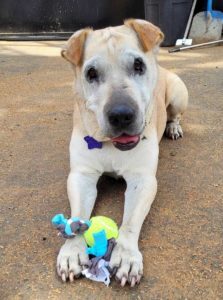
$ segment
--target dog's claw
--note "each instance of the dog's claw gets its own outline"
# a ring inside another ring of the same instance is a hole
[[[136,283],[136,279],[134,275],[131,280],[131,284],[130,282],[131,287],[134,287]]]
[[[72,272],[70,272],[69,277],[70,282],[73,282],[74,280],[74,273]]]
[[[121,282],[121,286],[124,287],[127,281],[127,278],[126,277],[122,277]]]
[[[82,236],[79,237],[71,240],[66,240],[65,244],[62,247],[58,255],[57,262],[57,271],[59,278],[60,276],[63,282],[64,282],[68,281],[73,282],[75,277],[76,278],[80,275],[84,264],[85,266],[88,262],[88,257],[85,253],[86,244]]]
[[[118,242],[117,243],[113,251],[112,256],[110,262],[110,266],[112,269],[117,268],[116,276],[115,277],[117,281],[119,281],[122,287],[126,285],[127,281],[131,287],[133,287],[140,281],[141,275],[143,271],[142,256],[138,249],[130,248],[126,248],[122,243]]]
[[[173,140],[177,140],[178,138],[182,138],[183,136],[183,132],[181,127],[179,123],[174,121],[170,122],[169,122],[166,124],[165,135],[169,138]]]
[[[62,281],[65,282],[66,282],[66,276],[65,272],[62,272],[61,277]]]

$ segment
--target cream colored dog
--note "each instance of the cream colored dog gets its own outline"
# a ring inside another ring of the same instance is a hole
[[[177,76],[158,66],[156,59],[159,44],[163,39],[163,34],[160,29],[148,22],[141,20],[128,20],[121,26],[108,28],[101,30],[84,29],[76,32],[68,41],[66,49],[62,50],[62,56],[72,64],[75,76],[74,84],[75,100],[74,123],[73,132],[70,144],[70,165],[71,169],[68,179],[67,187],[71,210],[71,216],[78,216],[85,219],[89,219],[96,199],[97,193],[96,185],[99,178],[103,173],[113,173],[124,178],[127,184],[123,219],[116,245],[111,257],[110,266],[116,272],[116,277],[123,287],[128,281],[132,287],[140,281],[143,271],[143,264],[142,255],[138,248],[138,240],[142,224],[149,211],[156,194],[157,188],[156,174],[158,161],[159,142],[165,130],[167,137],[177,139],[183,135],[179,122],[182,114],[186,109],[188,101],[188,94],[185,85]],[[57,270],[63,281],[72,280],[81,273],[83,266],[87,264],[88,258],[85,252],[86,245],[83,237],[79,236],[73,239],[66,240],[59,253],[57,261]],[[86,137],[93,139],[93,150]]]

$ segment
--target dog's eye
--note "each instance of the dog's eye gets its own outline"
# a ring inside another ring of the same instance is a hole
[[[143,75],[145,72],[146,67],[142,59],[140,58],[136,58],[134,61],[134,66],[133,64],[134,72],[134,73],[139,75]]]
[[[90,83],[97,81],[98,81],[98,74],[97,70],[93,67],[92,67],[87,71],[86,75],[87,79]]]

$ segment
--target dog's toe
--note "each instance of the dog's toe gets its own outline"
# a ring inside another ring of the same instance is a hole
[[[85,255],[85,251],[86,245],[84,239],[81,237],[74,237],[76,238],[70,240],[66,240],[65,244],[61,247],[60,251],[57,258],[57,273],[59,277],[61,277],[62,281],[65,282],[68,280],[73,283],[74,278],[78,278],[82,272],[83,266],[88,264],[88,257],[86,253]]]
[[[133,287],[140,282],[141,277],[143,272],[143,269],[142,256],[138,249],[131,249],[123,246],[117,243],[116,247],[113,251],[110,263],[110,267],[114,270],[115,268],[116,272],[115,277],[120,283],[122,287],[126,285],[127,281],[129,283],[131,287]]]
[[[172,122],[167,122],[165,131],[165,135],[169,138],[173,140],[177,140],[178,138],[183,137],[183,132],[181,127],[179,123],[174,121],[170,121]]]

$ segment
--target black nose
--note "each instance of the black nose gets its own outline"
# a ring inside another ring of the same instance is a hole
[[[108,119],[111,125],[116,128],[120,128],[121,129],[126,128],[131,124],[132,124],[135,118],[135,114],[133,108],[130,107],[130,106],[123,104],[119,104],[114,106],[108,111]]]

